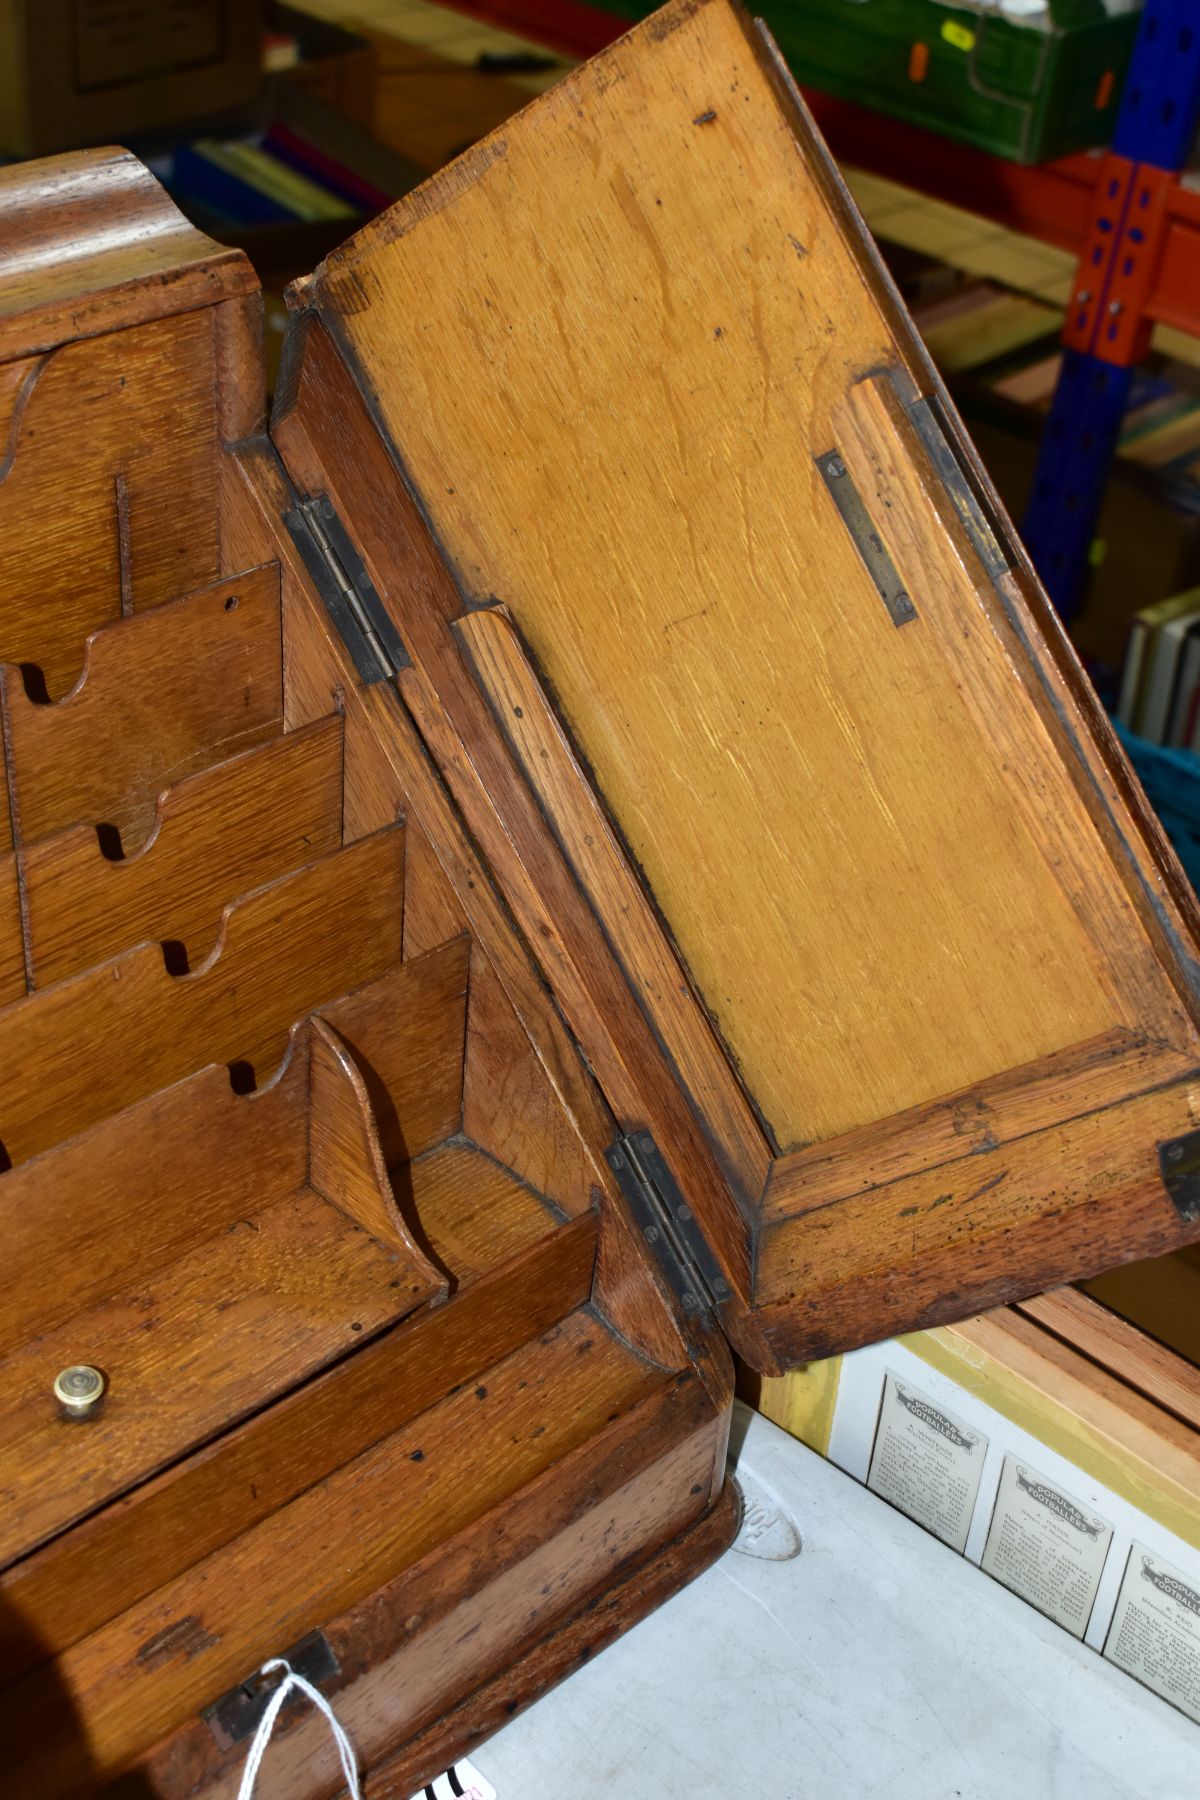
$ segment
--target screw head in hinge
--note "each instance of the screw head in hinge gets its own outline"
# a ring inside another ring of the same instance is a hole
[[[840,455],[833,453],[828,456],[825,466],[827,474],[833,478],[840,478],[846,476],[846,466]]]
[[[53,1386],[54,1396],[64,1414],[71,1419],[84,1419],[95,1415],[103,1399],[107,1385],[105,1377],[101,1371],[90,1365],[72,1365],[60,1371],[56,1377]]]

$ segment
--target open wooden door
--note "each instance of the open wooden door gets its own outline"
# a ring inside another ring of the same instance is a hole
[[[597,1072],[635,1156],[645,1131],[702,1233],[708,1295],[736,1346],[767,1369],[973,1310],[1200,1234],[1190,1135],[1200,1115],[1194,901],[972,453],[771,40],[728,0],[675,0],[349,242],[309,280],[274,433],[299,487],[332,494],[403,637],[409,662],[397,681]],[[377,455],[351,449],[348,412],[367,407],[378,429]]]

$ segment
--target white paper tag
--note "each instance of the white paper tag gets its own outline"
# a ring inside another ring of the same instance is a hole
[[[916,1390],[910,1383],[890,1372],[886,1375],[883,1398],[866,1485],[961,1554],[964,1549],[979,1486],[988,1441]]]
[[[1004,1463],[997,1499],[981,1565],[985,1571],[1078,1638],[1084,1637],[1112,1536],[1111,1526],[1010,1456]]]
[[[1106,1657],[1200,1724],[1200,1583],[1178,1570],[1135,1541],[1132,1548],[1104,1650]]]
[[[498,1800],[497,1791],[470,1762],[465,1760],[458,1763],[420,1791],[412,1800]]]

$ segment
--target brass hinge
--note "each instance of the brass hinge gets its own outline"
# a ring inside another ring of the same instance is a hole
[[[367,685],[388,679],[412,662],[360,555],[330,499],[325,494],[301,500],[281,515],[329,614],[352,657],[358,673]]]
[[[718,1307],[732,1298],[732,1290],[716,1258],[649,1131],[641,1130],[618,1137],[605,1154],[643,1236],[687,1317],[714,1321]]]

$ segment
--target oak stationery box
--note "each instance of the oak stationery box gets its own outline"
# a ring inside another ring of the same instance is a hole
[[[293,293],[291,335],[270,431],[262,417],[258,294],[247,262],[192,231],[132,157],[112,150],[13,168],[0,175],[0,683],[5,771],[0,904],[0,1333],[0,1759],[6,1796],[231,1796],[267,1690],[254,1671],[284,1652],[329,1694],[360,1751],[372,1800],[401,1797],[701,1568],[731,1537],[736,1503],[723,1475],[733,1349],[768,1372],[1175,1246],[1200,1233],[1196,908],[768,40],[726,0],[676,0],[354,238]],[[299,1708],[282,1715],[264,1791],[319,1800],[341,1782],[321,1721]]]

